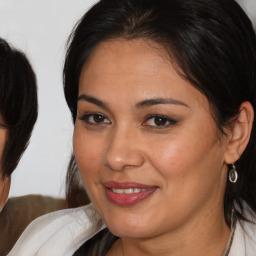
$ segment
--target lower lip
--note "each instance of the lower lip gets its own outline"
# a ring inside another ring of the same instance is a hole
[[[107,188],[106,189],[106,194],[109,200],[113,203],[120,206],[131,206],[136,204],[142,201],[147,198],[154,193],[157,189],[158,188],[153,188],[149,190],[143,191],[137,193],[127,194],[120,194],[114,193],[111,189]]]

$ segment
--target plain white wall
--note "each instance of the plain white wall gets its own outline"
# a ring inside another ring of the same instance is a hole
[[[247,14],[250,18],[254,26],[255,31],[256,29],[256,0],[238,0],[237,2],[242,6]]]
[[[64,197],[64,183],[67,165],[72,149],[72,135],[73,127],[70,114],[65,102],[62,86],[62,67],[63,65],[65,44],[70,33],[75,23],[96,0],[0,0],[0,37],[4,38],[14,46],[26,53],[34,68],[37,75],[38,85],[39,113],[38,119],[32,136],[30,144],[13,175],[10,196],[18,196],[32,193],[48,195],[58,197]]]
[[[29,58],[37,75],[38,83],[39,107],[39,117],[32,136],[30,145],[24,155],[18,167],[15,171],[12,177],[12,184],[10,196],[17,196],[34,193],[48,195],[57,197],[64,196],[64,183],[67,165],[72,147],[72,133],[73,129],[71,121],[71,117],[65,102],[62,87],[62,69],[64,54],[65,43],[70,32],[73,26],[82,15],[97,0],[0,0],[0,37],[5,38],[16,47],[24,51]],[[252,16],[256,11],[256,0],[240,0]]]

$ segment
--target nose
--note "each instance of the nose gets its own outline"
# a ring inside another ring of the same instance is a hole
[[[115,171],[120,171],[124,169],[129,167],[134,168],[142,166],[144,162],[144,158],[139,139],[136,133],[135,129],[130,128],[119,128],[121,129],[116,128],[112,133],[109,139],[108,148],[107,146],[105,158],[106,164],[109,168]]]

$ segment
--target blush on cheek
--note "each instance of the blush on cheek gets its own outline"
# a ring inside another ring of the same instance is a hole
[[[186,157],[186,152],[185,152],[177,147],[173,146],[166,148],[166,150],[164,149],[160,151],[158,151],[158,156],[154,158],[155,160],[154,164],[157,169],[162,170],[166,170],[166,175],[169,176],[180,174],[184,169],[188,169],[186,167],[187,162]]]

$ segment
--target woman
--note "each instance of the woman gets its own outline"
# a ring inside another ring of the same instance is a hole
[[[0,162],[1,166],[0,173],[0,211],[2,210],[9,194],[10,182],[10,178],[28,144],[31,133],[37,117],[37,95],[36,78],[31,66],[24,54],[17,50],[10,47],[6,41],[0,38]]]
[[[10,255],[154,255],[254,256],[256,249],[256,232],[255,219],[256,205],[255,138],[256,132],[254,117],[256,94],[256,39],[250,20],[234,0],[103,0],[90,9],[77,25],[71,37],[64,68],[64,88],[66,100],[71,111],[75,126],[73,141],[75,158],[86,190],[92,203],[87,207],[55,213],[39,219],[28,228]]]

